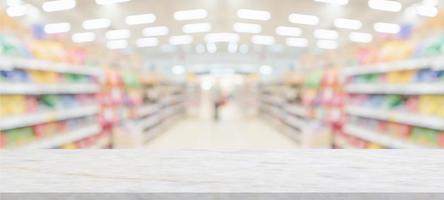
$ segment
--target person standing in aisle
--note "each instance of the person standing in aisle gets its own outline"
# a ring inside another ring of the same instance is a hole
[[[217,82],[214,86],[212,90],[212,94],[213,110],[213,115],[214,121],[219,121],[220,115],[220,107],[222,104],[223,100],[223,96],[221,88],[219,82]]]

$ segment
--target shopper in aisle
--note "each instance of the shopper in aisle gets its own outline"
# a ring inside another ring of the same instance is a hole
[[[220,117],[220,109],[221,107],[224,103],[224,99],[222,90],[220,85],[220,81],[217,81],[215,85],[213,86],[212,90],[212,94],[213,112],[213,118],[215,122],[219,121]]]

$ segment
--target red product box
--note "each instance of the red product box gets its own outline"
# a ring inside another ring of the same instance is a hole
[[[441,132],[438,136],[438,145],[443,148],[444,148],[444,132]]]
[[[6,137],[5,133],[1,132],[0,133],[0,148],[4,148],[6,145]]]

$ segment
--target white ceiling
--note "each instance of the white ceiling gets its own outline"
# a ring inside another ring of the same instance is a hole
[[[70,33],[84,32],[81,26],[82,21],[93,18],[109,18],[113,21],[110,29],[95,31],[101,44],[107,41],[104,36],[106,30],[115,29],[131,29],[130,49],[143,54],[149,61],[166,63],[172,62],[205,63],[217,63],[230,61],[243,62],[251,61],[250,63],[260,62],[264,60],[271,62],[277,59],[281,62],[293,62],[299,53],[306,51],[317,51],[314,45],[316,41],[313,37],[313,31],[317,28],[336,29],[332,24],[335,18],[344,18],[357,19],[363,21],[363,27],[360,31],[374,34],[373,23],[378,22],[399,23],[404,20],[403,12],[396,13],[373,10],[368,7],[367,0],[350,0],[350,4],[343,6],[338,6],[317,2],[313,0],[136,0],[110,5],[97,5],[94,0],[78,0],[75,8],[71,10],[47,13],[41,11],[39,20],[43,23],[70,22],[72,26]],[[240,43],[249,45],[250,51],[246,54],[227,54],[227,45],[219,45],[216,54],[221,56],[215,56],[204,59],[195,50],[196,45],[203,44],[205,33],[191,34],[194,39],[192,45],[173,47],[168,46],[168,38],[173,35],[183,35],[182,26],[188,23],[209,22],[212,27],[211,32],[233,32],[232,26],[236,22],[256,23],[262,25],[262,35],[271,35],[276,37],[276,46],[259,46],[250,44],[252,34],[242,33]],[[160,37],[160,47],[139,48],[135,46],[135,40],[142,37],[142,29],[151,26],[168,26],[170,30],[170,35]],[[275,35],[276,26],[293,26],[303,29],[301,37],[309,39],[309,48],[286,47],[285,42],[285,37]],[[256,21],[237,18],[236,11],[243,8],[248,9],[265,10],[271,12],[271,19],[267,21]],[[205,9],[209,12],[208,18],[188,21],[176,21],[173,17],[174,12],[189,9]],[[321,24],[314,26],[293,24],[288,21],[288,16],[292,13],[309,14],[319,16]],[[123,21],[127,15],[152,13],[156,15],[157,19],[154,23],[141,25],[129,26]],[[340,37],[339,42],[344,43],[348,42],[348,31],[337,29]],[[423,0],[399,0],[405,8]],[[29,0],[28,3],[40,8],[44,0]]]

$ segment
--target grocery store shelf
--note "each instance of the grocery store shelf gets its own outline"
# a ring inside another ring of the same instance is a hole
[[[382,145],[393,148],[426,148],[419,145],[414,144],[402,139],[397,139],[393,137],[380,133],[365,129],[358,126],[352,125],[346,125],[344,129],[344,131],[348,134],[358,137],[362,139]]]
[[[160,107],[158,104],[147,104],[142,106],[137,110],[138,114],[139,117],[143,116],[150,115],[158,111]]]
[[[400,85],[386,84],[376,84],[362,83],[350,84],[346,86],[346,91],[350,93],[376,94],[400,94],[409,95],[432,94],[444,94],[444,83],[413,83]]]
[[[68,133],[61,133],[55,136],[48,138],[43,139],[30,144],[24,146],[18,148],[20,149],[44,149],[56,147],[61,145],[80,140],[89,136],[95,135],[95,134],[99,133],[101,129],[99,125],[93,125],[86,127],[67,132]]]
[[[152,117],[148,117],[148,118],[143,120],[139,123],[138,127],[142,130],[149,128],[150,128],[160,122],[160,121],[158,116],[150,116]]]
[[[379,73],[383,73],[393,71],[408,70],[423,69],[427,68],[440,69],[444,69],[444,56],[436,56],[438,57],[416,58],[408,60],[394,62],[369,65],[349,67],[344,69],[344,74],[349,76],[356,75],[364,74]]]
[[[366,108],[355,106],[347,106],[346,110],[348,114],[364,117],[377,119],[387,121],[395,122],[405,124],[433,129],[440,130],[444,130],[444,118],[423,115],[416,113],[410,113],[398,111],[381,110],[381,109]]]
[[[59,109],[54,111],[50,111],[28,114],[9,117],[2,117],[0,120],[0,130],[3,130],[16,128],[30,126],[43,123],[81,117],[85,116],[94,115],[99,111],[99,107],[96,105],[91,106],[84,106],[75,108],[63,109]]]
[[[286,115],[284,118],[285,123],[290,126],[294,128],[296,128],[300,130],[304,130],[304,129],[306,125],[306,124],[303,120],[299,119],[296,117],[290,115]]]
[[[306,111],[302,105],[292,104],[288,104],[284,106],[284,110],[285,110],[289,113],[303,117],[306,117],[307,116],[307,112]]]
[[[98,84],[88,84],[82,83],[74,84],[42,84],[24,83],[20,83],[2,82],[0,85],[0,94],[36,94],[34,95],[43,94],[77,94],[90,93],[94,93],[99,92],[100,88]]]
[[[102,70],[97,67],[85,66],[75,65],[45,61],[27,58],[18,58],[6,56],[0,56],[0,70],[10,70],[14,68],[35,70],[50,71],[61,73],[68,73],[81,74],[95,76],[100,76]]]

